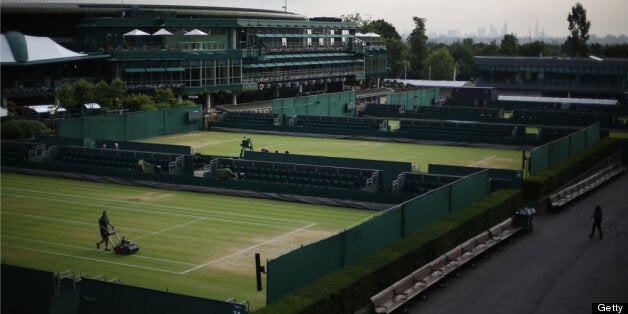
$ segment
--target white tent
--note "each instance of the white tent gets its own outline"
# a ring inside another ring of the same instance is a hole
[[[53,104],[48,104],[50,105],[36,105],[26,106],[29,108],[34,111],[38,113],[48,113],[52,114],[60,112],[64,112],[68,111],[65,108],[61,107],[57,107]]]
[[[101,106],[97,103],[88,103],[84,104],[84,106],[86,109],[101,109]]]
[[[184,34],[185,35],[208,35],[208,34],[197,29],[194,29]]]
[[[172,33],[167,30],[163,28],[160,29],[156,32],[152,34],[153,36],[166,35],[173,35]]]
[[[150,35],[150,34],[138,29],[135,29],[129,32],[124,34],[124,36],[145,36]]]

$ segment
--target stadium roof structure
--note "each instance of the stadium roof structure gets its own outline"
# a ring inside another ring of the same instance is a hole
[[[29,36],[15,31],[9,31],[0,35],[0,63],[3,65],[22,65],[41,64],[79,60],[92,59],[100,59],[110,57],[105,54],[92,55],[74,52],[60,45],[48,37]]]
[[[394,80],[400,83],[408,84],[419,87],[433,87],[450,88],[467,87],[471,87],[474,85],[469,81],[455,81],[433,80],[417,80],[397,79]],[[391,81],[390,79],[387,80]]]
[[[520,96],[498,96],[498,101],[511,101],[524,102],[547,103],[576,104],[604,105],[610,106],[614,105],[618,105],[618,101],[610,99],[597,99],[575,98],[566,98],[544,97]]]
[[[124,10],[133,10],[138,8],[150,10],[169,11],[173,11],[179,14],[190,14],[196,16],[200,16],[204,15],[216,17],[246,17],[254,19],[279,19],[308,20],[305,16],[289,12],[271,10],[247,8],[223,7],[201,6],[170,4],[166,5],[150,4],[141,4],[123,3],[99,3],[93,0],[79,1],[68,0],[67,2],[55,1],[43,2],[24,2],[17,0],[8,0],[0,3],[3,12],[35,13],[44,13],[83,14],[89,15],[94,14],[118,14]]]

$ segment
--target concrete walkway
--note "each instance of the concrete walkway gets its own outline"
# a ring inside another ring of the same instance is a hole
[[[628,175],[624,174],[558,212],[537,217],[533,222],[534,228],[530,233],[516,237],[513,243],[505,244],[500,251],[493,250],[486,259],[478,259],[475,268],[465,267],[461,270],[461,277],[449,277],[444,282],[445,288],[434,287],[426,293],[427,299],[414,300],[397,312],[404,313],[539,313],[592,313],[592,302],[628,302]],[[589,238],[592,222],[593,208],[598,204],[602,207],[604,218],[602,225],[604,239]]]

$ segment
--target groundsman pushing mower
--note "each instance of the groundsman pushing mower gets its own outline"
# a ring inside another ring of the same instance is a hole
[[[139,249],[139,245],[134,243],[130,243],[124,236],[121,238],[119,237],[114,227],[109,232],[109,239],[112,244],[116,243],[116,241],[111,240],[113,235],[117,239],[117,243],[113,248],[114,252],[117,254],[128,255],[136,253]]]

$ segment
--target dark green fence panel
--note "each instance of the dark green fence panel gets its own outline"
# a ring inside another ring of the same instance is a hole
[[[542,171],[548,168],[550,164],[550,155],[549,157],[550,151],[549,144],[545,144],[534,149],[530,151],[530,158],[529,173],[532,174]]]
[[[488,174],[488,170],[484,170],[484,171],[468,176],[451,184],[451,202],[450,211],[454,211],[462,208],[475,201],[488,195],[489,189]]]
[[[49,314],[58,314],[79,313],[79,309],[81,290],[79,289],[70,290],[64,291],[57,295],[52,296]]]
[[[1,294],[2,308],[10,312],[21,313],[48,313],[50,308],[51,298],[54,292],[54,273],[9,265],[3,263],[1,267],[1,274],[2,278],[1,283]]]
[[[243,314],[248,313],[244,305],[236,304],[220,301],[189,296],[125,285],[89,279],[83,279],[81,285],[81,293],[79,314],[90,314],[127,313],[131,314],[140,313],[170,313],[175,314],[196,313],[219,314]]]
[[[451,175],[460,176],[465,176],[485,170],[488,170],[488,177],[493,180],[508,181],[511,188],[518,189],[522,189],[523,174],[523,170],[495,169],[491,168],[489,169],[476,167],[454,166],[450,165],[428,164],[428,173],[433,174]]]
[[[344,232],[306,246],[278,257],[267,262],[267,303],[269,304],[277,300],[282,296],[302,287],[312,282],[318,278],[326,274],[344,266],[344,241],[345,234]]]
[[[549,154],[550,166],[555,164],[563,160],[568,158],[570,155],[570,137],[568,136],[550,143],[549,144]]]
[[[586,143],[586,147],[590,147],[596,143],[600,140],[600,124],[598,123],[587,128]]]
[[[126,123],[125,127],[127,131],[127,135],[128,134],[133,136],[125,136],[125,140],[129,139],[134,138],[140,139],[149,138],[150,136],[147,123],[147,117],[152,114],[147,112],[142,114],[130,114],[126,115]]]
[[[397,104],[404,105],[406,110],[412,110],[416,106],[426,106],[433,105],[435,100],[440,94],[440,90],[437,88],[430,89],[425,89],[419,90],[400,93],[388,94],[387,97],[387,104]]]
[[[200,106],[190,106],[188,107],[171,108],[161,110],[127,113],[120,115],[86,117],[78,119],[61,121],[59,128],[59,133],[60,137],[89,138],[117,141],[128,141],[141,139],[170,134],[194,131],[202,129],[202,121],[197,119],[189,122],[188,116],[189,112],[202,110]]]
[[[427,193],[407,202],[402,205],[404,210],[404,237],[419,229],[435,221],[444,217],[449,213],[450,201],[450,186],[446,186]]]
[[[345,265],[348,265],[365,255],[387,246],[396,241],[402,239],[402,216],[403,212],[401,207],[396,207],[387,211],[345,231]]]
[[[586,147],[586,141],[587,131],[586,129],[574,133],[569,137],[570,143],[570,154],[568,155],[572,156],[585,149]]]
[[[355,104],[356,92],[354,91],[316,95],[283,99],[274,100],[272,104],[272,110],[273,114],[284,114],[289,117],[296,115],[329,116],[355,117],[355,108],[348,104]]]

